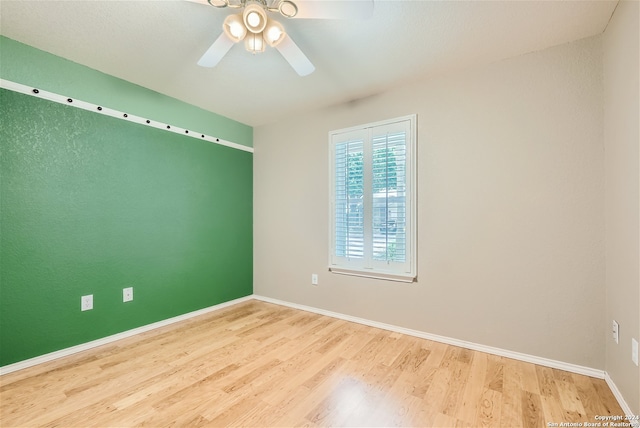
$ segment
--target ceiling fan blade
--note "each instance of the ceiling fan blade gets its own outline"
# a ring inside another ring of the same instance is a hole
[[[235,43],[223,32],[220,36],[209,48],[200,59],[197,63],[199,66],[206,67],[215,67],[226,54]]]
[[[367,19],[372,17],[373,13],[374,4],[373,0],[296,0],[295,3],[298,7],[298,12],[294,18],[299,19]]]
[[[276,47],[276,48],[289,63],[294,70],[301,76],[305,76],[310,74],[316,69],[313,65],[291,38],[286,33],[283,39]]]

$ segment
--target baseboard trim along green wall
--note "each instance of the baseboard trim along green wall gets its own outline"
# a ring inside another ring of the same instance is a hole
[[[88,343],[250,295],[253,289],[253,148],[210,135],[193,133],[166,123],[147,123],[147,119],[76,99],[5,81],[4,86],[21,87],[19,91],[0,88],[0,366],[6,366]],[[81,297],[93,295],[93,309],[81,311]],[[123,302],[123,289],[133,287],[133,301]]]
[[[71,347],[5,366],[0,367],[0,376],[48,362],[111,343],[140,334],[206,314],[234,305],[253,299],[252,295],[244,297],[178,316],[116,334],[96,340]]]

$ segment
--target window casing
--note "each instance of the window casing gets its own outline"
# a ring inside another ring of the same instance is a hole
[[[416,275],[416,115],[405,117],[329,132],[330,154],[330,241],[329,268],[331,272],[407,282],[412,282]]]

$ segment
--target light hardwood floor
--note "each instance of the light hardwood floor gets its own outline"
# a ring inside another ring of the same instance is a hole
[[[548,423],[575,422],[596,422],[595,415],[623,415],[605,381],[417,338],[258,301],[250,301],[75,355],[0,377],[0,423],[1,427],[20,426],[309,426],[427,426],[450,427],[456,426],[546,427]]]

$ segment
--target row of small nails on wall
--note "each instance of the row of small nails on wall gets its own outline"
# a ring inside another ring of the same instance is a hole
[[[40,92],[39,90],[34,88],[32,91],[34,94],[38,94]],[[67,102],[69,103],[73,103],[73,99],[71,98],[67,98]],[[98,106],[96,110],[101,111],[104,109],[100,106]],[[128,114],[124,112],[123,116],[124,118],[128,118]],[[166,129],[171,129],[171,125],[166,125]],[[147,124],[151,124],[151,121],[147,119],[146,122]],[[185,134],[189,134],[189,130],[185,130]],[[201,138],[205,138],[205,134],[201,134]],[[219,138],[216,138],[216,141],[219,142]]]

